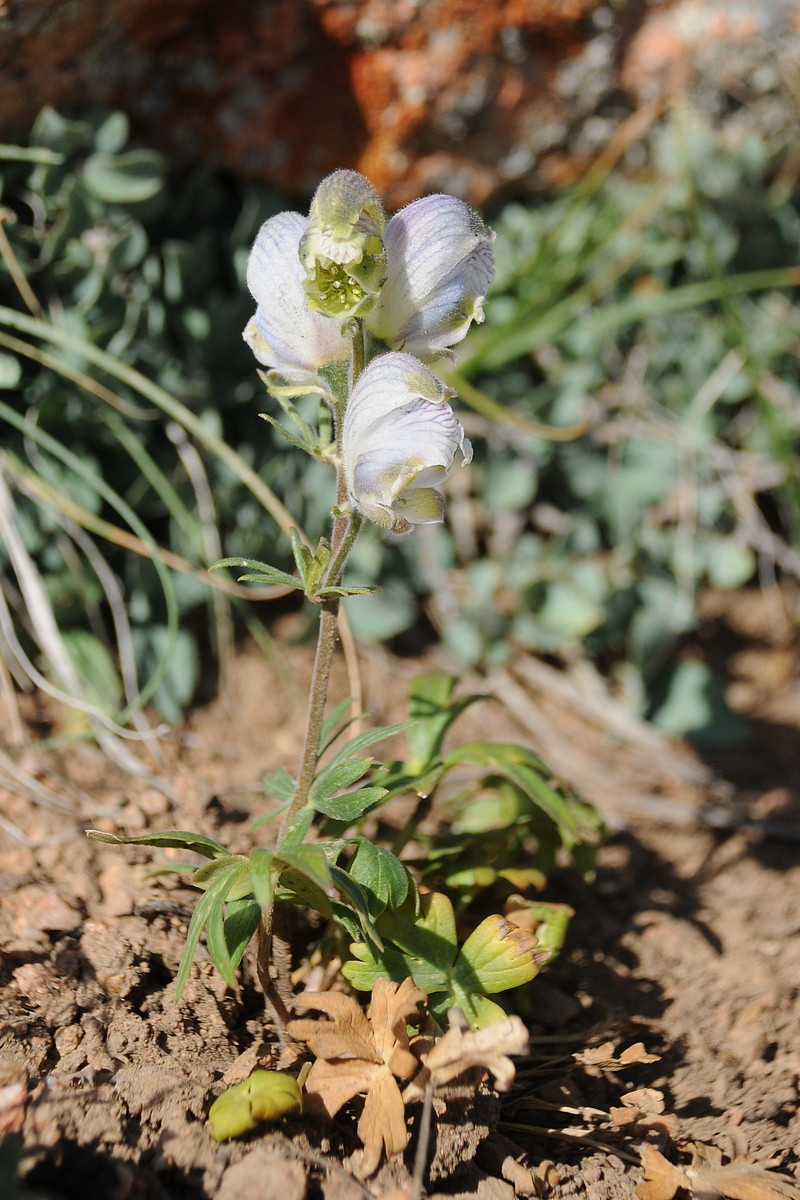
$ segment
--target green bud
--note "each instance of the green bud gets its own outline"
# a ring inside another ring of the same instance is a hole
[[[383,242],[385,216],[382,204],[374,188],[365,177],[352,170],[339,170],[326,177],[319,185],[311,204],[308,226],[300,241],[299,255],[307,276],[305,285],[307,306],[327,316],[340,318],[366,314],[373,307],[386,273],[386,258]]]
[[[297,1081],[288,1074],[259,1069],[255,1071],[242,1083],[223,1092],[212,1105],[209,1111],[209,1120],[212,1137],[219,1142],[242,1136],[254,1129],[262,1122],[271,1122],[300,1111],[302,1104],[300,1088]]]

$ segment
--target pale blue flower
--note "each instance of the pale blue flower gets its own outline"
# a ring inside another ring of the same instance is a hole
[[[351,343],[343,334],[339,323],[308,308],[304,287],[306,273],[299,257],[299,244],[307,226],[307,219],[295,212],[283,212],[271,218],[262,225],[248,259],[246,276],[249,289],[258,305],[255,315],[246,326],[243,336],[259,361],[291,384],[313,386],[317,384],[317,371],[321,366],[349,358]]]
[[[402,350],[431,361],[464,338],[472,321],[483,321],[483,302],[494,276],[493,231],[462,201],[449,195],[432,195],[411,203],[390,220],[383,235],[387,259],[387,275],[374,310],[365,318],[369,331],[392,349]]]
[[[409,533],[415,524],[442,522],[445,502],[437,487],[449,474],[457,449],[461,449],[465,463],[471,460],[472,448],[447,401],[454,393],[413,356],[403,353],[388,353],[373,360],[359,378],[346,407],[342,439],[342,454],[344,473],[351,502],[372,521],[397,533]]]

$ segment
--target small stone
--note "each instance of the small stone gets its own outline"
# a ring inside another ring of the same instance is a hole
[[[48,890],[42,894],[27,917],[27,923],[35,930],[45,932],[61,932],[73,929],[80,925],[83,919],[79,911],[66,901],[54,890]]]
[[[257,1149],[237,1163],[227,1168],[222,1178],[215,1200],[251,1200],[256,1196],[261,1200],[305,1200],[307,1181],[305,1168],[300,1160],[281,1157],[279,1153],[270,1154]]]

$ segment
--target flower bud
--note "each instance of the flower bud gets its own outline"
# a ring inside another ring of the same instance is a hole
[[[345,413],[342,440],[342,461],[350,499],[370,521],[399,534],[410,532],[415,524],[440,523],[444,515],[444,499],[437,487],[449,474],[457,448],[461,450],[466,463],[472,458],[472,448],[446,399],[454,393],[411,354],[389,353],[374,359],[361,375],[351,395]]]
[[[376,191],[366,178],[355,171],[342,169],[332,173],[321,182],[312,201],[307,228],[300,243],[300,259],[306,273],[305,290],[309,307],[329,317],[348,317],[365,313],[372,306],[385,274],[386,259],[382,240],[385,226],[385,213]]]

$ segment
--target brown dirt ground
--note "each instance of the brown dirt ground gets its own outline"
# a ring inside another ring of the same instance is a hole
[[[92,822],[46,809],[9,790],[0,792],[5,831],[0,828],[0,1090],[25,1081],[21,1102],[0,1112],[4,1128],[21,1132],[28,1186],[55,1197],[105,1200],[304,1199],[354,1200],[364,1189],[341,1173],[356,1145],[350,1117],[324,1129],[298,1119],[238,1142],[217,1145],[206,1132],[205,1117],[213,1096],[270,1057],[260,997],[247,959],[235,994],[216,977],[201,946],[182,1003],[173,1003],[174,979],[194,894],[176,879],[143,880],[154,852],[90,844],[81,831],[89,823],[126,834],[178,826],[206,832],[238,851],[249,848],[249,820],[265,810],[258,783],[263,772],[297,760],[302,715],[263,657],[246,648],[235,661],[228,697],[195,712],[183,730],[164,739],[160,774],[171,783],[173,798],[123,775],[89,744],[43,754],[32,744],[20,764],[68,799],[68,784],[88,802]],[[599,853],[597,878],[586,884],[564,869],[551,881],[546,897],[571,903],[577,912],[565,951],[518,999],[533,1034],[531,1057],[520,1065],[517,1088],[499,1105],[493,1095],[439,1116],[427,1191],[501,1200],[536,1192],[558,1200],[584,1191],[588,1200],[630,1199],[640,1179],[639,1148],[649,1142],[684,1163],[692,1141],[718,1146],[726,1157],[775,1158],[788,1175],[800,1175],[800,841],[743,828],[719,830],[689,819],[679,806],[673,818],[657,822],[627,815]],[[722,608],[712,595],[706,605],[714,646],[724,645],[734,700],[756,731],[749,747],[710,763],[739,791],[731,800],[752,816],[794,818],[798,796],[800,713],[796,638],[772,624],[756,592]],[[362,657],[367,705],[379,720],[395,717],[408,681],[422,664],[373,649]],[[601,1068],[571,1069],[572,1054],[610,1040],[620,1049],[640,1041],[660,1059],[618,1071]],[[486,702],[468,712],[458,735],[526,739],[526,732],[500,704]],[[624,753],[584,721],[580,745],[629,789]],[[624,1096],[645,1086],[662,1093],[664,1113],[639,1117]],[[369,1188],[384,1197],[409,1183],[404,1166],[384,1167]],[[307,648],[288,648],[285,659],[301,685],[309,672]],[[32,730],[43,715],[32,700],[25,714]],[[346,694],[344,670],[337,663],[334,693]],[[666,817],[673,794],[667,781],[659,792]],[[310,1162],[304,1155],[323,1155],[337,1165]]]

